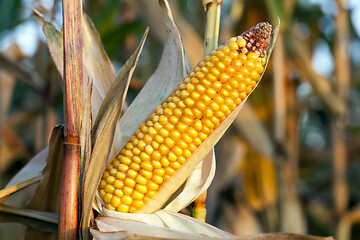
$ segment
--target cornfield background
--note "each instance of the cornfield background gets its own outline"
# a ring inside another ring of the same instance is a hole
[[[215,178],[207,194],[207,222],[229,232],[240,235],[279,231],[327,236],[333,236],[340,240],[360,238],[360,163],[359,159],[360,131],[360,2],[356,0],[255,0],[223,0],[220,33],[220,43],[262,21],[268,21],[274,25],[278,16],[281,20],[281,28],[272,58],[260,85],[247,102],[234,123],[216,146],[217,168]],[[39,9],[61,27],[61,1],[22,0],[0,1],[0,189],[4,187],[10,179],[32,157],[47,145],[53,127],[63,122],[63,106],[59,75],[48,51],[41,28],[33,15],[31,8]],[[84,10],[93,21],[99,33],[105,49],[118,71],[134,50],[146,27],[150,26],[150,32],[133,77],[127,99],[129,104],[157,66],[162,52],[165,28],[160,8],[155,0],[117,1],[88,0],[84,2]],[[170,0],[174,17],[193,67],[203,58],[204,11],[201,0]],[[27,221],[0,212],[0,235],[2,239],[17,239],[18,229],[25,229]],[[49,226],[51,232],[57,228]],[[191,207],[182,211],[187,213]]]

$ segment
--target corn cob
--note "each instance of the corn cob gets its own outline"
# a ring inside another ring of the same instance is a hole
[[[106,209],[127,213],[134,213],[140,210],[160,191],[163,184],[168,181],[172,176],[187,160],[191,155],[208,137],[255,88],[263,73],[266,60],[266,52],[270,43],[271,25],[267,23],[260,23],[238,37],[231,38],[226,44],[221,46],[200,62],[190,74],[181,82],[164,102],[155,108],[154,112],[140,126],[129,139],[125,146],[107,167],[104,172],[98,188],[100,197],[106,204]]]

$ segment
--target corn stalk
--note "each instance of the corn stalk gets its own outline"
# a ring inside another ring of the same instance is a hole
[[[80,148],[79,146],[80,122],[80,111],[82,104],[82,34],[81,26],[82,6],[82,0],[77,0],[73,1],[67,0],[63,0],[63,22],[64,32],[63,36],[64,52],[64,104],[65,126],[64,153],[61,182],[60,207],[58,233],[59,239],[77,239],[78,215],[78,197]]]

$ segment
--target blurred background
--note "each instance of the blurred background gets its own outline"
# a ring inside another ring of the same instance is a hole
[[[223,0],[220,33],[220,44],[263,20],[275,25],[280,16],[281,27],[278,39],[267,70],[259,86],[249,99],[233,124],[216,147],[217,169],[215,178],[207,194],[207,222],[229,232],[240,235],[279,231],[327,236],[333,236],[340,240],[360,239],[360,84],[360,0]],[[32,8],[39,9],[60,28],[62,23],[61,0],[0,0],[0,188],[2,189],[13,175],[26,164],[28,160],[47,145],[53,127],[63,122],[62,95],[58,73],[48,51],[44,35],[32,12]],[[86,0],[83,7],[93,21],[117,72],[136,47],[139,39],[146,27],[150,26],[150,32],[131,83],[128,99],[129,104],[157,66],[162,52],[165,30],[161,11],[156,0]],[[170,0],[174,17],[193,67],[203,58],[204,12],[201,0]],[[0,217],[0,237],[12,225]]]

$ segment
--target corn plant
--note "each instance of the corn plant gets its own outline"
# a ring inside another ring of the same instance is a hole
[[[44,211],[56,212],[58,206],[50,206],[46,210],[34,211],[13,208],[1,205],[1,210],[59,224],[59,239],[90,238],[89,232],[96,239],[221,239],[324,239],[315,237],[289,234],[268,234],[245,237],[238,237],[178,212],[202,195],[210,185],[215,172],[215,158],[213,148],[240,112],[243,105],[259,83],[269,61],[279,29],[279,24],[273,29],[269,23],[260,23],[237,37],[232,37],[223,45],[217,48],[217,41],[221,1],[203,1],[210,21],[205,39],[208,47],[204,52],[209,53],[192,71],[167,0],[159,0],[164,15],[167,35],[162,56],[158,67],[126,111],[124,107],[128,87],[145,42],[149,29],[146,30],[136,50],[116,75],[109,59],[103,48],[97,32],[91,21],[82,11],[81,1],[63,1],[64,21],[63,32],[58,31],[38,10],[35,14],[45,33],[52,58],[63,80],[65,113],[65,127],[59,126],[54,128],[50,144],[13,178],[0,195],[1,200],[25,187],[37,182],[38,186],[30,204],[36,204],[40,196],[51,191],[50,179],[61,179],[60,199],[60,210],[58,216]],[[62,177],[53,172],[63,158]],[[48,200],[56,201],[54,196]]]

